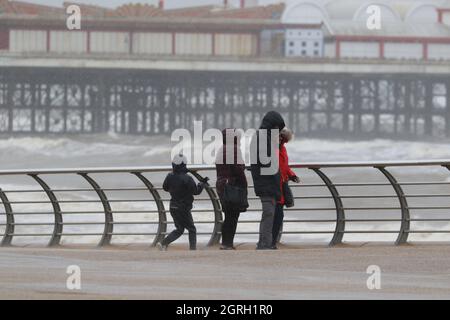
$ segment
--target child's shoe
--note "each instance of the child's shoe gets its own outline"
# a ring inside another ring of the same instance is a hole
[[[163,243],[159,243],[158,242],[157,247],[159,250],[160,251],[164,252],[168,250],[168,246],[166,245],[161,244]]]

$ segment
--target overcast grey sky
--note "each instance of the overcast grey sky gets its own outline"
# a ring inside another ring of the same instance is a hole
[[[115,7],[122,4],[131,3],[129,2],[138,3],[142,3],[157,4],[159,0],[72,0],[70,1],[90,4],[94,4],[98,5],[111,7]],[[215,4],[219,4],[223,3],[223,0],[165,0],[167,8],[179,7],[196,5]],[[36,3],[41,4],[48,4],[52,5],[61,6],[64,0],[23,0],[23,1]],[[260,3],[271,2],[281,2],[274,0],[264,0]],[[229,0],[230,3],[239,3],[239,0]]]

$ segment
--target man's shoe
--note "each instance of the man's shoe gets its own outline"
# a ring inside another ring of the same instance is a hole
[[[237,249],[232,246],[228,246],[222,245],[220,248],[220,250],[227,251],[231,250],[235,250]]]
[[[168,250],[168,246],[166,245],[161,244],[163,243],[159,243],[158,242],[157,247],[159,250],[159,251],[163,251],[164,252]]]

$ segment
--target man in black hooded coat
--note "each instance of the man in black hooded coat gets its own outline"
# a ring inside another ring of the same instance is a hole
[[[280,176],[279,165],[275,169],[275,173],[261,172],[266,169],[274,165],[271,161],[265,164],[261,163],[261,156],[260,151],[271,159],[278,159],[277,150],[275,149],[278,145],[278,141],[272,142],[278,139],[272,139],[271,130],[278,130],[278,132],[285,128],[285,123],[281,115],[275,111],[270,111],[264,117],[261,125],[252,140],[251,155],[251,171],[256,195],[261,199],[262,205],[262,217],[260,227],[260,235],[257,249],[266,250],[272,248],[272,234],[275,210],[277,201],[281,198]],[[267,147],[266,151],[260,150],[260,146],[266,143]],[[267,142],[261,142],[259,138],[266,138]],[[265,130],[265,134],[261,135],[261,130]],[[257,150],[255,155],[253,151]]]

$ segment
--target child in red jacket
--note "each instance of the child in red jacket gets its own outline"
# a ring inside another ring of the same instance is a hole
[[[283,222],[284,218],[284,209],[285,201],[284,196],[283,187],[286,182],[292,181],[296,183],[300,183],[300,180],[290,167],[289,164],[289,160],[285,144],[291,141],[293,137],[293,134],[291,130],[285,127],[280,133],[279,161],[280,174],[281,178],[280,185],[281,191],[281,198],[276,207],[275,214],[273,229],[273,240],[272,245],[273,249],[277,249],[277,244]]]

